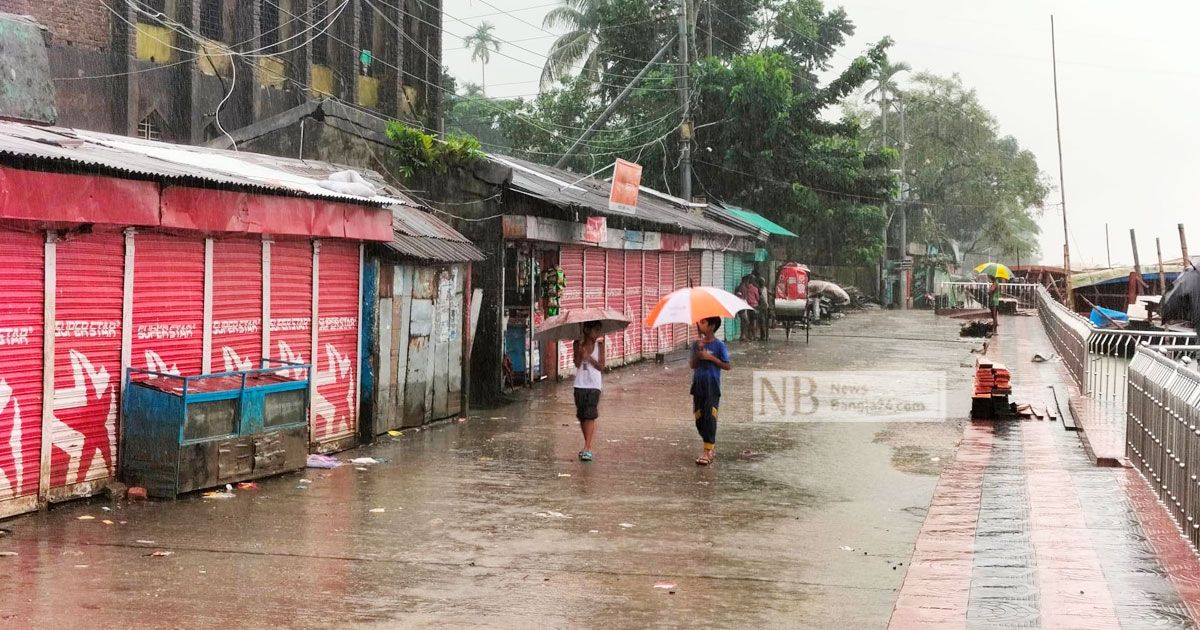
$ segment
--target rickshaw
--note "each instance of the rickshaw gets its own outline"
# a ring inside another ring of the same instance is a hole
[[[790,339],[790,333],[793,327],[803,328],[805,332],[805,342],[809,341],[812,320],[811,313],[816,300],[808,297],[808,281],[809,269],[804,265],[790,261],[778,269],[776,278],[774,298],[774,319],[785,329],[785,338]]]

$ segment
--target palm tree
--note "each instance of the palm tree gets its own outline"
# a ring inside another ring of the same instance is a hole
[[[541,77],[541,85],[543,89],[562,79],[577,65],[582,63],[583,71],[593,82],[599,81],[599,59],[600,35],[602,28],[602,11],[610,0],[562,0],[562,5],[551,10],[544,18],[544,26],[548,28],[566,28],[567,32],[559,37],[551,46]]]
[[[869,102],[876,101],[880,104],[882,133],[884,146],[888,146],[888,124],[887,115],[893,101],[893,97],[898,97],[901,93],[896,81],[897,75],[903,72],[911,71],[911,67],[906,61],[893,64],[889,61],[885,60],[877,69],[872,79],[875,85],[865,94],[864,101]]]
[[[481,92],[486,93],[486,66],[490,61],[491,50],[500,51],[500,42],[492,33],[494,25],[485,21],[480,24],[474,33],[463,38],[464,47],[472,49],[471,61],[481,62],[482,76]]]

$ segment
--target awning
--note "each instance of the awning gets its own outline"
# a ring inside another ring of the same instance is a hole
[[[732,215],[766,232],[771,236],[798,237],[797,235],[767,218],[755,212],[734,206],[724,205],[723,207]]]

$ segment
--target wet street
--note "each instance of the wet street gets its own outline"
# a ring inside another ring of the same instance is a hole
[[[95,499],[4,522],[0,561],[0,623],[5,627],[400,627],[691,627],[870,628],[895,627],[1189,627],[1186,586],[1171,575],[1194,566],[1161,526],[1145,520],[1155,509],[1127,470],[1092,468],[1075,435],[1047,422],[969,423],[972,368],[983,341],[958,338],[958,322],[923,313],[866,312],[816,329],[809,344],[799,340],[733,345],[734,371],[726,375],[716,466],[700,469],[693,463],[700,446],[691,418],[687,364],[648,362],[606,374],[594,463],[580,463],[570,384],[542,384],[513,405],[395,437],[339,457],[375,457],[383,463],[304,472],[264,481],[232,498],[133,503]],[[855,370],[943,370],[947,375],[951,419],[945,423],[751,423],[751,376],[754,369]],[[1019,394],[1061,377],[1053,362],[1031,369],[1024,354],[1043,349],[1037,318],[1020,318],[988,352],[1011,364]]]

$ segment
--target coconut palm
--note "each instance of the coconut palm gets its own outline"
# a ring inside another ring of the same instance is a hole
[[[601,12],[611,0],[562,0],[562,6],[556,7],[546,14],[543,25],[547,28],[564,28],[568,30],[551,45],[541,77],[541,86],[545,88],[562,79],[577,65],[582,65],[584,74],[594,81],[599,81],[599,58],[600,36],[603,18]]]
[[[492,33],[494,25],[485,21],[480,24],[472,34],[463,38],[463,46],[472,50],[471,61],[477,61],[481,63],[482,73],[481,92],[486,93],[486,66],[490,61],[491,50],[500,51],[500,42]]]
[[[901,93],[896,80],[897,75],[903,72],[911,71],[911,66],[905,62],[901,62],[894,64],[885,60],[877,69],[872,79],[874,86],[866,93],[864,98],[865,102],[878,102],[881,110],[881,122],[884,146],[888,145],[888,121],[887,116],[893,102]]]

